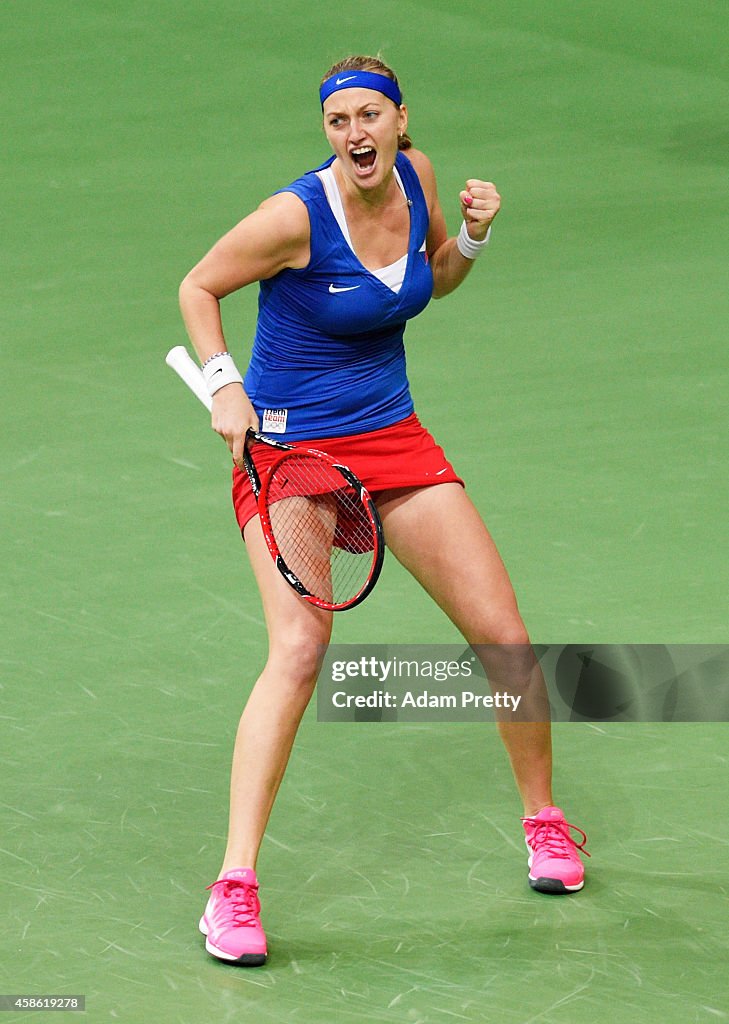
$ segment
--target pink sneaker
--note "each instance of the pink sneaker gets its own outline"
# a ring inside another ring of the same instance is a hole
[[[206,889],[212,890],[204,914],[199,923],[200,930],[206,937],[206,950],[219,960],[246,966],[259,966],[265,964],[267,955],[266,938],[259,918],[260,908],[257,877],[254,870],[239,868],[227,872]]]
[[[561,809],[548,805],[535,816],[522,819],[529,856],[529,885],[542,893],[560,894],[578,891],[584,886],[584,869],[578,850],[590,855],[584,848],[587,838],[584,832],[576,826],[567,823]],[[571,828],[581,835],[582,841],[578,844],[570,835]]]

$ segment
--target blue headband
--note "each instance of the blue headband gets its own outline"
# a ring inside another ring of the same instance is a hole
[[[398,85],[390,78],[384,75],[367,71],[346,70],[332,76],[324,82],[320,88],[320,99],[322,106],[328,97],[339,90],[351,88],[366,88],[380,92],[390,99],[399,107],[402,102],[402,96]]]

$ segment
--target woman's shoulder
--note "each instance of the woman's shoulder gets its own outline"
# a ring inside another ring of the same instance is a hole
[[[425,153],[413,147],[409,147],[399,151],[399,155],[404,156],[412,163],[417,172],[423,170],[430,173],[434,173],[432,163]]]
[[[281,219],[289,223],[289,227],[295,230],[308,226],[309,218],[307,206],[303,198],[292,190],[285,189],[271,195],[260,203],[258,209],[279,215]]]
[[[320,179],[319,173],[327,168],[333,161],[333,155],[323,164],[304,173],[289,184],[277,189],[274,195],[283,194],[294,194],[307,203],[320,201],[324,194]]]
[[[308,207],[298,195],[291,192],[282,191],[270,196],[262,202],[253,216],[264,219],[260,222],[265,231],[267,239],[280,252],[286,253],[285,266],[298,269],[307,265],[310,257],[309,250],[311,231]]]
[[[437,194],[437,189],[435,173],[432,163],[428,157],[423,152],[410,146],[407,150],[401,150],[399,155],[403,156],[410,162],[418,177],[429,207]]]

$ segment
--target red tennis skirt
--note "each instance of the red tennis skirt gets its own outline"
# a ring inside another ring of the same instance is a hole
[[[373,496],[378,492],[395,488],[422,487],[448,482],[464,484],[432,436],[421,424],[414,412],[403,420],[391,426],[365,433],[333,438],[319,438],[294,442],[297,448],[312,448],[326,453],[351,469]],[[258,512],[256,500],[246,473],[234,466],[232,493],[236,517],[241,530]],[[281,453],[274,448],[254,443],[251,450],[258,473],[261,477]]]

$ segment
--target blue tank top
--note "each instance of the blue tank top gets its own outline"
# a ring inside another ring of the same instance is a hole
[[[396,423],[414,411],[407,378],[403,337],[406,321],[422,311],[432,296],[433,279],[424,246],[429,220],[427,206],[416,171],[407,157],[399,152],[395,163],[410,204],[410,230],[405,277],[397,294],[362,265],[342,234],[316,171],[332,164],[333,156],[321,168],[308,172],[281,192],[294,192],[307,206],[311,228],[310,261],[304,269],[287,269],[260,283],[258,321],[250,363],[245,378],[245,389],[260,419],[262,431],[290,440],[338,436],[375,430]]]

